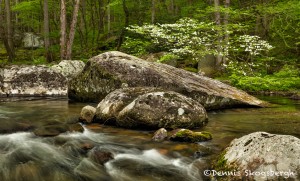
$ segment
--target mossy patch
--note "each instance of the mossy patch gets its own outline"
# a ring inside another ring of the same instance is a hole
[[[170,140],[174,141],[189,142],[196,142],[207,141],[212,139],[212,137],[211,133],[203,131],[204,132],[194,132],[190,130],[186,129],[178,129],[180,130],[175,130],[171,136],[170,135]]]
[[[214,170],[219,173],[227,173],[225,174],[220,174],[223,176],[217,175],[219,174],[211,175],[210,176],[210,177],[214,177],[216,178],[211,180],[225,181],[230,180],[235,181],[242,180],[242,176],[240,171],[234,166],[233,165],[229,165],[226,158],[225,159],[226,151],[225,149],[220,155],[216,157],[216,158],[212,163],[211,170]]]

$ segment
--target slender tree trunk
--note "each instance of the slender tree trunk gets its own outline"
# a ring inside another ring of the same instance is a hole
[[[110,0],[108,0],[107,11],[107,30],[108,36],[110,34],[111,28],[111,11],[110,4]]]
[[[225,5],[224,3],[227,12],[225,12],[224,19],[224,32],[225,30],[224,45],[225,45],[224,48],[225,56],[223,58],[223,63],[225,63],[226,65],[227,61],[227,57],[229,46],[229,33],[228,26],[229,16],[229,12],[230,0],[225,0]]]
[[[170,7],[171,14],[174,15],[175,13],[175,4],[174,0],[171,0]]]
[[[82,26],[82,32],[83,30],[84,29],[84,33],[85,39],[84,37],[85,45],[88,46],[88,27],[86,15],[87,11],[86,10],[87,8],[86,7],[87,5],[86,0],[83,0],[82,3],[82,11],[81,16],[82,14],[81,18],[82,16],[83,24],[84,28]]]
[[[69,37],[67,44],[66,59],[67,59],[71,60],[72,56],[72,47],[74,39],[76,28],[77,21],[78,17],[79,6],[80,4],[80,0],[75,0],[76,3],[74,8],[73,13],[72,20],[70,28]]]
[[[65,52],[66,48],[66,36],[67,38],[66,31],[66,9],[65,0],[61,0],[60,18],[60,56],[62,60],[65,59],[66,51]]]
[[[215,20],[216,24],[218,27],[218,36],[217,49],[216,62],[217,68],[220,68],[220,66],[222,63],[222,54],[221,56],[222,48],[222,44],[221,27],[221,23],[220,8],[220,4],[219,0],[214,0],[215,14]]]
[[[9,54],[10,49],[8,43],[6,34],[7,34],[6,30],[4,29],[6,29],[5,25],[4,21],[5,22],[3,13],[2,12],[2,0],[0,0],[0,22],[4,22],[2,23],[0,23],[0,39],[2,40],[6,50],[7,54]]]
[[[43,8],[44,14],[44,40],[45,52],[45,56],[48,62],[51,62],[52,60],[52,58],[50,50],[50,45],[49,30],[50,32],[49,23],[49,11],[48,0],[44,0],[44,4]]]
[[[125,33],[125,28],[129,26],[129,11],[126,5],[126,0],[122,0],[123,4],[123,9],[125,16],[125,21],[124,26],[121,32],[119,37],[117,46],[117,50],[120,50],[121,46],[122,45]]]
[[[12,26],[10,4],[10,0],[5,0],[6,17],[6,24],[7,34],[6,32],[8,47],[9,47],[8,49],[9,61],[12,62],[15,58],[14,46],[13,39],[13,31]]]
[[[156,9],[155,5],[156,7],[156,0],[152,0],[151,14],[151,23],[154,24],[155,20]]]

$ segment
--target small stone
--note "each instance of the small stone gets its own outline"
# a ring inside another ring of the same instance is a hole
[[[77,123],[76,124],[72,124],[68,125],[68,126],[69,129],[67,129],[71,132],[83,132],[84,130],[84,128],[80,125],[82,124]]]
[[[80,118],[82,120],[88,122],[86,123],[91,123],[96,113],[96,108],[93,107],[88,105],[88,106],[83,107],[81,111]]]
[[[38,128],[34,130],[34,134],[37,136],[45,137],[49,137],[56,136],[60,134],[68,131],[68,129],[66,125],[62,124],[58,125],[48,125],[40,127],[38,127]]]
[[[167,130],[163,128],[161,128],[155,132],[153,137],[152,138],[153,142],[154,141],[160,142],[166,139],[168,135],[167,134]]]
[[[110,160],[114,159],[113,158],[113,154],[110,152],[98,149],[95,149],[91,150],[90,156],[92,160],[99,164],[103,165]]]

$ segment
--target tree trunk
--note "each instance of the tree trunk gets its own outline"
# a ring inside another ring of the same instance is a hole
[[[49,30],[50,32],[49,27],[49,11],[48,0],[44,0],[44,4],[43,8],[44,14],[44,40],[45,52],[45,56],[47,61],[50,62],[52,61],[52,58],[50,50],[50,45]]]
[[[125,16],[125,21],[124,26],[121,32],[119,37],[117,46],[117,50],[120,50],[121,46],[122,45],[125,33],[125,28],[129,26],[129,11],[126,5],[126,0],[122,0],[123,4],[123,9]]]
[[[67,44],[66,59],[67,59],[71,60],[72,56],[72,47],[74,39],[76,28],[78,14],[80,2],[80,0],[75,0],[76,3],[73,11],[73,15],[71,24],[70,29],[69,38]]]
[[[65,0],[61,0],[60,18],[60,35],[61,33],[60,38],[60,56],[62,60],[65,59],[66,51],[66,9]]]
[[[170,7],[171,14],[174,15],[175,13],[175,4],[174,0],[171,0]]]
[[[0,26],[0,39],[2,40],[6,50],[7,54],[9,54],[9,47],[6,34],[7,33],[5,29],[6,29],[4,23],[1,23]],[[2,0],[0,0],[0,22],[5,22],[4,17],[2,11]]]
[[[110,34],[111,28],[111,11],[110,4],[110,0],[108,0],[107,11],[107,30],[108,36]]]
[[[5,0],[6,17],[6,31],[7,29],[6,35],[8,47],[7,52],[9,57],[9,61],[12,62],[15,58],[14,46],[13,39],[13,33],[11,17],[10,2],[10,0]]]
[[[216,63],[217,68],[218,67],[219,68],[221,66],[222,62],[222,54],[221,56],[222,48],[222,44],[221,27],[221,23],[220,8],[220,4],[219,0],[214,0],[215,14],[215,20],[216,24],[218,27],[218,35],[217,46],[216,44],[217,48]]]
[[[156,10],[155,5],[156,7],[156,2],[155,1],[157,0],[152,0],[151,14],[151,23],[154,24],[155,20],[155,16]]]
[[[230,0],[225,0],[225,7],[226,11],[224,15],[224,29],[225,33],[224,44],[224,50],[225,56],[223,58],[223,63],[227,64],[225,63],[227,63],[227,58],[229,46],[229,37],[228,26],[229,16],[229,12]]]

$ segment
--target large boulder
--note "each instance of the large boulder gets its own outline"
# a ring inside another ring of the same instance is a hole
[[[78,74],[69,84],[69,98],[81,101],[92,101],[96,102],[102,100],[109,93],[123,86],[134,87],[158,87],[164,90],[174,91],[192,98],[203,105],[207,109],[214,109],[225,108],[235,106],[247,105],[254,106],[265,106],[266,103],[242,91],[213,79],[183,70],[175,68],[171,66],[163,64],[145,61],[136,57],[132,56],[116,51],[112,51],[95,56],[88,61],[82,73]]]
[[[100,120],[100,122],[108,124],[116,124],[117,126],[129,128],[152,128],[154,129],[163,127],[172,129],[179,128],[191,128],[203,126],[207,120],[207,115],[203,106],[192,99],[175,92],[169,91],[160,91],[154,88],[145,88],[137,87],[135,88],[129,88],[119,89],[111,93],[99,103],[96,109],[96,120]]]
[[[55,65],[54,65],[50,68],[52,69],[56,72],[60,73],[64,76],[69,80],[70,80],[82,71],[85,65],[86,64],[82,61],[78,60],[62,60],[59,64]]]
[[[67,97],[67,79],[63,75],[52,70],[45,66],[12,66],[10,67],[0,68],[0,97],[26,96],[62,96]]]
[[[279,135],[271,134],[264,132],[257,132],[250,134],[234,140],[231,142],[229,147],[225,150],[225,154],[220,159],[217,163],[221,163],[224,167],[235,170],[237,180],[242,179],[239,177],[245,177],[251,180],[282,180],[283,178],[287,179],[292,180],[300,179],[300,139],[293,136],[287,135]],[[220,168],[223,170],[225,168]]]

